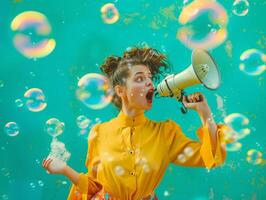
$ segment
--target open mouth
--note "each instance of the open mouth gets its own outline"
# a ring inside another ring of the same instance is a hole
[[[149,103],[151,103],[153,98],[154,90],[152,89],[148,91],[146,95],[146,98]]]

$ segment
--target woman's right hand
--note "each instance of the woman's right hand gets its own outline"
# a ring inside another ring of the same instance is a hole
[[[67,164],[61,160],[57,158],[53,158],[49,157],[45,159],[44,159],[42,163],[43,168],[45,168],[46,169],[48,173],[55,174],[64,174],[66,167],[67,169]]]

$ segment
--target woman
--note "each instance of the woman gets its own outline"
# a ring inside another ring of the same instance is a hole
[[[111,56],[107,58],[101,68],[111,81],[114,92],[113,102],[120,111],[117,117],[107,122],[95,125],[90,132],[88,140],[88,150],[86,164],[88,171],[86,174],[78,173],[67,165],[62,165],[62,167],[56,170],[51,167],[52,159],[43,160],[43,167],[47,169],[49,173],[57,173],[62,174],[69,178],[73,183],[68,199],[73,200],[96,199],[126,200],[157,199],[154,191],[160,182],[167,167],[171,162],[178,165],[211,168],[220,165],[224,162],[226,154],[225,149],[225,145],[221,143],[221,137],[223,132],[222,125],[216,125],[212,117],[210,108],[203,94],[199,93],[192,94],[182,99],[185,107],[197,111],[202,122],[202,126],[196,131],[201,142],[194,141],[186,137],[178,124],[171,120],[160,122],[153,121],[144,116],[144,111],[151,109],[152,105],[154,90],[153,79],[158,79],[162,68],[165,70],[169,68],[166,60],[166,56],[151,48],[134,48],[125,52],[123,57],[119,57]]]

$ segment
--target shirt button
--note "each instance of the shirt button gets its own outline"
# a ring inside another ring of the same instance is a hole
[[[131,174],[129,175],[135,176],[135,172],[133,171],[129,173]]]
[[[129,153],[132,154],[134,153],[134,150],[130,150]]]

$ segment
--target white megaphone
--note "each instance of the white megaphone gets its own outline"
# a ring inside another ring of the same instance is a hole
[[[192,64],[180,73],[176,74],[172,74],[166,77],[162,82],[158,84],[157,89],[157,93],[164,97],[168,97],[168,96],[177,98],[181,103],[184,93],[184,89],[193,85],[199,84],[203,84],[206,88],[211,89],[216,89],[220,86],[221,80],[219,71],[215,62],[211,55],[205,50],[201,49],[195,49],[192,54]],[[183,114],[187,112],[184,104],[181,110]]]

